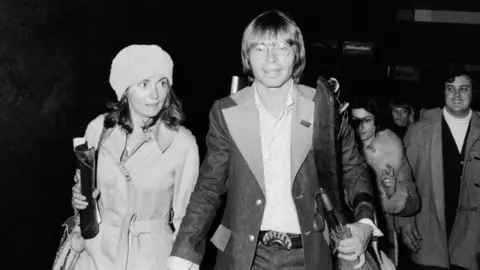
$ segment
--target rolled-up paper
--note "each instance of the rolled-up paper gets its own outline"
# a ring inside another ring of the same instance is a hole
[[[82,237],[86,239],[90,239],[96,236],[99,231],[100,216],[99,214],[97,200],[93,198],[92,194],[96,186],[96,152],[94,147],[88,148],[88,145],[83,138],[73,138],[74,147],[74,151],[76,155],[77,163],[77,167],[80,171],[80,182],[81,192],[86,198],[88,204],[85,209],[79,211],[80,215],[80,228]]]
[[[86,140],[84,138],[80,137],[81,138],[74,138],[73,141],[74,149],[78,146],[84,144],[86,144]]]

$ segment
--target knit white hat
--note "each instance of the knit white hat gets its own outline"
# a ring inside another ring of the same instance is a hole
[[[109,81],[111,86],[116,93],[119,101],[128,87],[150,77],[161,75],[167,77],[171,86],[173,83],[172,77],[173,71],[173,62],[169,54],[160,47],[156,45],[130,45],[119,52],[112,62]]]

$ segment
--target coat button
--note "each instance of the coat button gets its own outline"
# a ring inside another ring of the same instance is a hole
[[[477,211],[478,208],[476,207],[472,207],[471,210],[473,212]]]
[[[255,238],[254,235],[249,235],[249,241],[252,242],[256,239]]]
[[[472,157],[468,157],[467,160],[467,161],[471,161],[472,159]]]
[[[260,206],[263,202],[261,199],[257,199],[259,200],[255,200],[257,201],[255,202],[257,206]]]

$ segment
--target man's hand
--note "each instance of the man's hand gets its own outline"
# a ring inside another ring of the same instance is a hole
[[[402,239],[406,246],[410,248],[412,251],[416,253],[420,249],[420,245],[419,241],[423,240],[422,239],[420,235],[416,226],[417,225],[411,224],[403,224],[400,231],[402,236]]]
[[[367,248],[371,238],[373,234],[373,228],[370,224],[358,223],[348,224],[346,225],[350,230],[352,237],[345,239],[340,241],[338,247],[338,258],[348,261],[354,262],[358,260],[358,264],[353,269],[358,269],[362,267],[365,263],[365,251]]]

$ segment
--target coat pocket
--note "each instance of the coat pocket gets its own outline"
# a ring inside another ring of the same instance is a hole
[[[229,240],[231,236],[232,231],[221,224],[219,226],[210,240],[214,245],[216,247],[223,252],[224,252]]]

